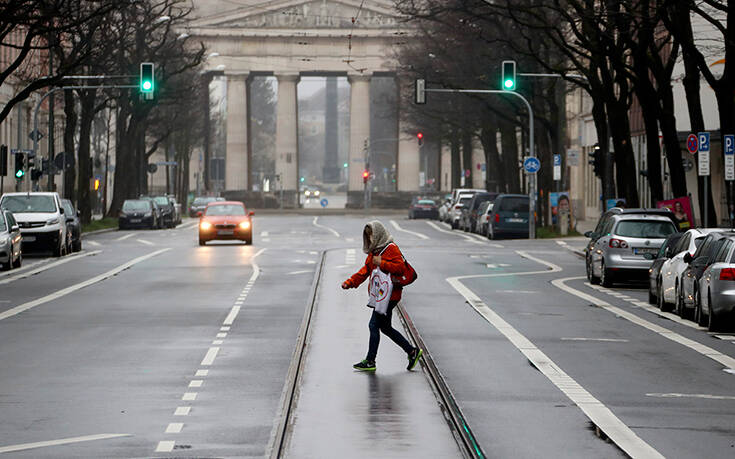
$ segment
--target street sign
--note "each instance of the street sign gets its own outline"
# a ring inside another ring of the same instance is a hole
[[[65,152],[59,152],[54,158],[54,164],[56,167],[56,171],[63,171],[64,169],[69,170],[73,169],[75,165],[75,159],[73,154],[69,154]]]
[[[487,170],[487,166],[486,163],[482,163],[481,166],[481,171],[484,172]]]
[[[724,156],[725,176],[725,180],[735,180],[735,135],[723,135],[724,143]]]
[[[561,155],[559,154],[555,154],[553,158],[553,180],[556,181],[560,181],[561,179]]]
[[[415,79],[415,104],[425,104],[426,102],[425,83],[425,79]]]
[[[526,157],[523,163],[523,167],[526,173],[532,174],[537,172],[541,169],[541,164],[537,157]]]
[[[466,169],[465,172],[465,177],[469,178],[471,174],[471,170],[470,169]]]
[[[29,138],[32,140],[36,141],[40,141],[44,136],[44,134],[37,129],[35,129],[29,133]]]
[[[578,166],[579,162],[579,150],[575,149],[568,149],[567,152],[567,164],[570,166]]]
[[[328,205],[328,200],[325,198],[324,198],[320,200],[320,205],[324,208],[326,208]]]
[[[158,166],[157,165],[153,163],[149,163],[147,167],[147,171],[152,174],[156,172],[158,170]]]
[[[698,140],[696,135],[694,134],[690,134],[687,138],[687,149],[689,153],[693,155],[697,153],[698,149]]]
[[[698,176],[710,176],[710,132],[699,132],[698,135]]]

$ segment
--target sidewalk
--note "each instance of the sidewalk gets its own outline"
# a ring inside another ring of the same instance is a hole
[[[323,277],[321,281],[301,383],[298,392],[287,456],[295,458],[382,458],[417,457],[453,458],[461,456],[458,448],[420,365],[411,372],[406,371],[407,360],[403,351],[385,336],[381,336],[376,373],[352,370],[352,364],[363,359],[367,351],[370,309],[365,306],[367,300],[366,283],[356,290],[340,290],[340,283],[355,271],[363,260],[359,250],[354,254],[356,261],[352,261],[345,250],[327,252]],[[406,335],[394,312],[392,325]]]

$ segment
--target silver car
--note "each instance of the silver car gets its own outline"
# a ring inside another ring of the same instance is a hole
[[[699,325],[707,326],[710,331],[722,331],[726,324],[731,324],[733,314],[735,310],[735,237],[729,236],[714,256],[713,261],[705,270],[699,281],[699,287],[697,291],[698,298],[695,299],[695,318]]]
[[[656,254],[668,235],[677,232],[676,228],[672,220],[668,217],[660,215],[642,214],[617,214],[608,219],[591,249],[591,281],[595,283],[599,282],[606,287],[610,287],[615,281],[636,277],[645,278],[653,261],[646,258],[644,254]]]
[[[0,210],[0,269],[4,270],[8,270],[15,267],[20,267],[22,263],[22,258],[21,245],[22,239],[20,229],[11,212]]]

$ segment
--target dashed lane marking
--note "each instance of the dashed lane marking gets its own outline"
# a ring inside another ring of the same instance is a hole
[[[269,233],[268,231],[262,231],[260,235],[262,236],[260,237],[268,237]]]
[[[261,242],[270,242],[270,238],[261,238]]]
[[[177,407],[174,413],[174,416],[185,416],[189,415],[191,408],[192,407],[187,406],[183,406],[181,407]]]
[[[201,387],[202,387],[203,383],[203,380],[191,380],[188,387],[192,388]]]
[[[196,400],[197,394],[196,392],[187,392],[182,396],[182,400],[185,401],[192,401]]]
[[[75,255],[68,256],[57,261],[49,263],[34,269],[0,280],[0,285],[9,283],[35,275],[57,266],[89,256],[97,255],[103,251],[100,250],[94,250],[96,251],[82,252]]]
[[[504,273],[499,274],[462,276],[447,278],[447,282],[488,322],[507,338],[528,360],[574,403],[580,408],[585,415],[609,437],[613,442],[630,456],[636,458],[662,458],[665,457],[639,437],[626,425],[606,406],[594,397],[522,334],[489,307],[471,290],[463,284],[461,280],[486,277],[515,276],[531,273]],[[535,273],[549,273],[562,271],[561,267],[521,252],[516,251],[521,255],[545,265],[551,269]]]
[[[182,431],[184,423],[169,423],[165,431],[165,433],[179,433]]]
[[[118,241],[122,241],[132,237],[136,234],[134,233],[128,233],[130,234],[124,235],[114,240]]]
[[[219,347],[210,347],[207,352],[201,363],[202,366],[208,366],[212,365],[220,349]]]
[[[325,229],[329,231],[339,238],[340,234],[335,230],[326,226],[322,225],[318,223],[318,216],[315,216],[313,220],[313,225],[317,227]]]
[[[4,446],[0,446],[0,453],[14,452],[44,447],[57,446],[75,443],[99,440],[111,439],[116,438],[132,436],[131,434],[95,434],[97,435],[92,435],[73,437],[61,439],[13,445]]]
[[[136,241],[144,244],[150,246],[154,246],[155,244],[149,241],[141,239],[136,239]]]
[[[209,374],[209,370],[207,369],[199,369],[195,374],[195,376],[199,377],[206,376]]]
[[[82,282],[63,289],[35,300],[30,301],[0,313],[0,320],[2,320],[28,310],[39,305],[55,300],[75,291],[102,281],[111,277],[139,263],[154,257],[171,249],[165,248],[134,259],[104,273]]]
[[[405,229],[399,226],[399,224],[394,220],[390,220],[391,225],[399,231],[407,233],[419,238],[423,240],[427,240],[431,238],[421,233],[416,232]]]
[[[575,337],[562,337],[561,340],[564,341],[588,341],[611,342],[624,342],[626,343],[630,341],[626,339],[604,338],[597,338]]]
[[[88,240],[90,241],[85,241],[85,244],[91,245],[95,247],[98,247],[102,245],[99,242],[95,241]]]
[[[668,393],[648,393],[645,395],[649,397],[670,398],[697,398],[702,399],[725,400],[735,400],[735,396],[723,395],[697,394]]]
[[[170,452],[173,450],[175,443],[174,441],[160,441],[155,451],[156,452]]]

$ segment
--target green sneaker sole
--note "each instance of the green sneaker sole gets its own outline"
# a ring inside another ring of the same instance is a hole
[[[411,363],[408,368],[409,371],[413,370],[423,353],[421,349],[419,349],[419,351],[416,357]]]
[[[353,366],[353,369],[360,371],[376,371],[376,367],[364,368]]]

